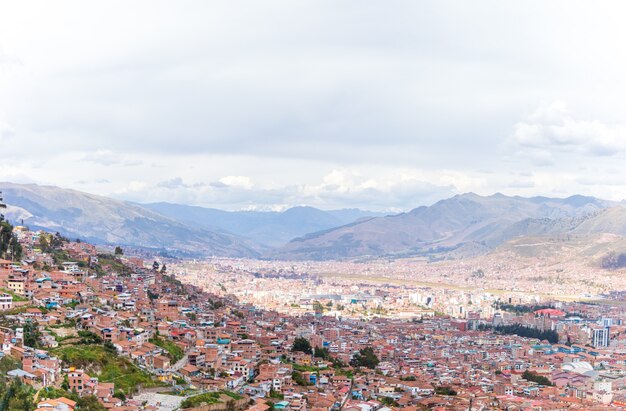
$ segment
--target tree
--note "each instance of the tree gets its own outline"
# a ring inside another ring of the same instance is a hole
[[[46,252],[50,250],[50,243],[46,235],[42,234],[39,237],[39,248],[44,252]]]
[[[375,369],[380,362],[378,358],[375,354],[373,348],[368,346],[367,348],[361,349],[358,353],[354,355],[352,359],[351,364],[356,367],[366,367],[371,369]]]
[[[98,400],[95,396],[91,395],[89,396],[80,397],[77,402],[77,409],[83,411],[108,411]]]
[[[161,268],[160,273],[166,273],[166,271],[167,269],[165,264],[163,264]]]
[[[117,354],[117,350],[115,346],[111,341],[107,340],[108,341],[105,341],[103,345],[105,350],[111,353],[112,354]]]
[[[446,387],[436,387],[435,392],[436,394],[440,395],[449,396],[453,396],[457,395],[457,392],[453,389],[450,387],[444,386]]]
[[[292,351],[295,352],[302,352],[307,354],[311,354],[312,352],[312,348],[310,342],[306,339],[301,337],[297,337],[294,342],[292,347]]]
[[[9,253],[12,260],[20,260],[22,255],[22,248],[13,232],[13,226],[7,221],[5,221],[4,215],[0,212],[0,258],[6,258]],[[7,207],[3,200],[2,192],[0,192],[0,210],[8,208]]]
[[[325,360],[329,359],[330,355],[330,354],[327,348],[314,347],[314,357],[321,358]]]
[[[536,384],[547,386],[551,386],[553,385],[551,381],[547,378],[536,373],[527,370],[522,374],[522,378],[528,381],[538,383]]]
[[[295,369],[292,373],[292,379],[297,385],[304,386],[308,386],[312,384],[306,380],[302,374],[302,373],[296,370]]]
[[[399,406],[398,402],[393,399],[393,398],[385,396],[381,397],[379,397],[378,400],[384,405],[390,407],[395,407]]]
[[[39,348],[41,343],[39,343],[41,336],[41,332],[39,331],[39,327],[37,322],[26,322],[23,328],[23,345],[34,348]]]
[[[114,253],[116,256],[121,255],[125,254],[124,253],[123,250],[120,246],[116,246],[115,249]]]
[[[160,266],[160,264],[156,261],[154,261],[152,267],[153,271],[158,271],[158,270]]]
[[[8,206],[4,203],[3,196],[2,192],[0,190],[0,209],[6,209],[7,207]],[[3,219],[4,219],[4,215],[2,214],[0,214],[0,222],[2,218]]]

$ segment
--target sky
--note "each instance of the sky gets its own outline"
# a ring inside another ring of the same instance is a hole
[[[299,204],[328,209],[356,207],[373,210],[406,210],[460,193],[563,196],[583,194],[614,200],[626,199],[626,26],[623,22],[626,6],[622,1],[376,1],[363,0],[165,1],[0,1],[0,181],[48,184],[139,202],[165,201],[229,209],[281,209]]]

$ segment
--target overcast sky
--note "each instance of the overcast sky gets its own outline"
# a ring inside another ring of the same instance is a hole
[[[0,181],[47,183],[139,202],[166,201],[234,209],[265,209],[307,204],[327,209],[349,207],[382,210],[406,210],[459,193],[565,196],[578,193],[616,200],[626,199],[626,3],[619,1],[371,1],[364,0],[294,1],[54,1],[0,0]]]

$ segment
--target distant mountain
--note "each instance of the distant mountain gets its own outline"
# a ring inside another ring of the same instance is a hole
[[[205,256],[258,257],[263,249],[250,241],[229,233],[184,224],[137,205],[104,197],[51,186],[23,185],[8,183],[0,183],[0,189],[8,206],[5,216],[17,224],[22,221],[32,229],[43,229],[54,232],[58,231],[71,238],[80,238],[95,243],[138,247]]]
[[[356,209],[325,211],[310,207],[296,207],[280,212],[231,212],[207,208],[164,203],[141,205],[56,187],[0,183],[0,189],[8,206],[4,214],[15,223],[23,222],[31,228],[59,232],[71,238],[81,238],[94,243],[145,248],[179,255],[321,260],[369,257],[383,257],[427,256],[431,258],[461,258],[497,251],[512,250],[516,252],[541,253],[541,247],[535,244],[551,244],[554,250],[565,244],[588,245],[585,252],[597,260],[610,251],[626,253],[626,247],[617,246],[626,242],[626,205],[584,196],[561,198],[536,197],[530,198],[510,197],[499,194],[485,197],[470,193],[442,200],[429,207],[422,206],[405,213],[385,216]],[[614,246],[604,240],[616,237]]]
[[[221,229],[248,238],[258,243],[276,247],[281,246],[293,239],[309,233],[342,226],[360,219],[384,215],[383,213],[370,212],[357,209],[349,209],[324,211],[311,207],[294,207],[281,212],[236,211],[232,212],[217,209],[160,202],[162,203],[142,204],[141,206],[170,218],[184,223],[211,229]]]
[[[271,255],[275,258],[288,259],[336,259],[366,256],[413,256],[456,251],[457,256],[485,253],[508,240],[521,236],[572,232],[591,233],[603,231],[611,233],[626,229],[626,210],[617,204],[591,197],[577,196],[562,199],[542,197],[525,198],[521,197],[510,197],[500,194],[484,197],[471,193],[442,200],[429,207],[419,207],[409,212],[391,216],[373,218],[336,228],[310,234],[294,240]]]

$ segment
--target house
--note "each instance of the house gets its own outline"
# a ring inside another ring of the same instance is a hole
[[[169,358],[166,357],[162,355],[158,355],[153,358],[153,367],[156,369],[160,369],[165,370],[170,368],[171,366]]]
[[[35,411],[74,411],[77,402],[71,400],[64,397],[61,397],[56,399],[50,399],[39,402]]]

